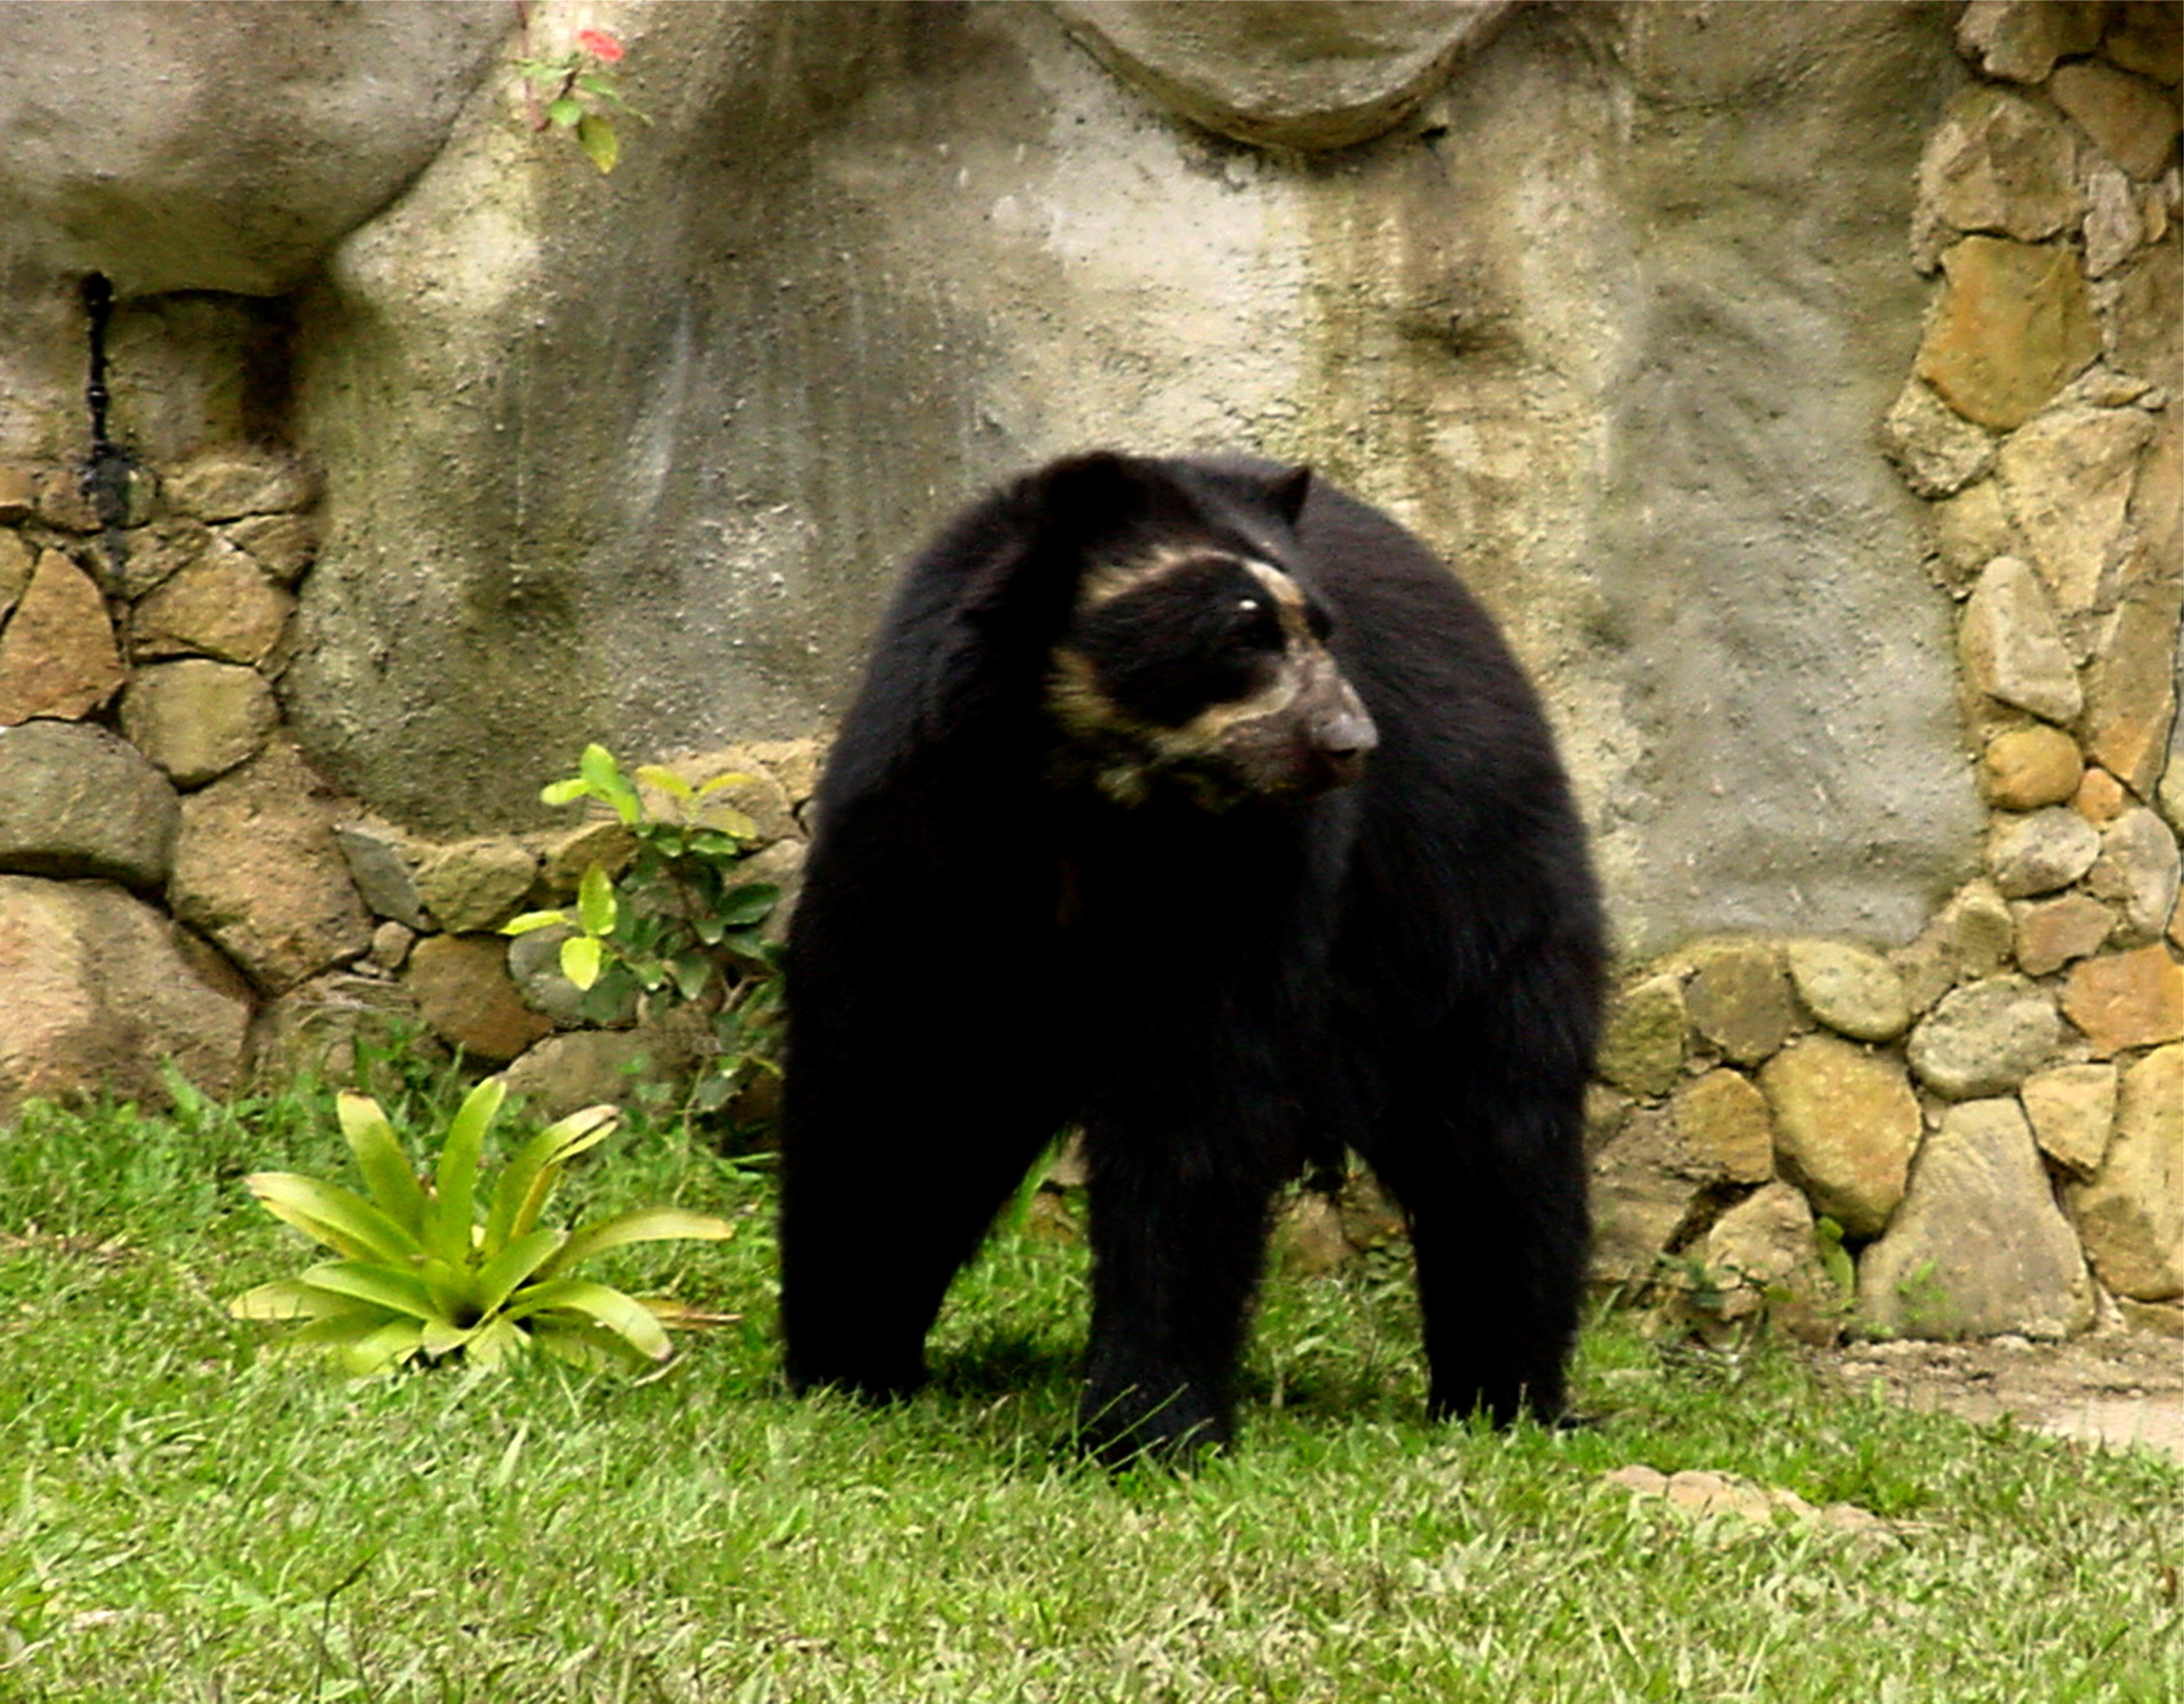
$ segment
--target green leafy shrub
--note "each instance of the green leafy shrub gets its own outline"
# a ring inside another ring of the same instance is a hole
[[[229,1310],[238,1318],[296,1322],[276,1348],[331,1352],[354,1375],[374,1375],[411,1360],[455,1357],[494,1367],[533,1344],[586,1369],[663,1362],[671,1353],[662,1324],[686,1317],[688,1310],[666,1299],[641,1299],[570,1273],[588,1258],[632,1243],[677,1239],[725,1240],[734,1228],[721,1219],[663,1207],[632,1212],[572,1231],[541,1227],[538,1221],[569,1160],[606,1138],[621,1120],[616,1109],[598,1105],[571,1115],[532,1137],[503,1166],[478,1222],[478,1180],[484,1142],[505,1096],[502,1081],[490,1078],[473,1089],[451,1121],[430,1189],[420,1181],[377,1102],[346,1090],[337,1097],[338,1118],[370,1198],[321,1179],[288,1171],[252,1174],[245,1183],[267,1210],[330,1248],[340,1257],[233,1298]]]
[[[761,836],[749,818],[716,795],[748,776],[727,774],[696,785],[664,767],[640,766],[634,776],[671,802],[668,815],[656,814],[604,747],[588,746],[577,775],[549,785],[540,795],[548,804],[565,805],[588,798],[609,806],[632,835],[635,852],[618,879],[595,862],[582,877],[575,908],[525,913],[504,926],[510,936],[556,925],[574,930],[559,947],[561,973],[586,995],[583,1014],[594,1021],[610,1021],[636,1001],[645,1012],[680,1004],[704,1015],[710,1048],[694,1080],[689,1106],[698,1113],[716,1113],[760,1074],[778,1074],[772,1058],[779,1006],[779,953],[760,929],[779,899],[777,886],[741,880],[738,868]]]

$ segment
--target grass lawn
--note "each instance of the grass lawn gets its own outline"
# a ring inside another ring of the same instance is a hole
[[[1268,1284],[1240,1450],[1193,1477],[1102,1477],[1067,1454],[1072,1359],[1084,1327],[1082,1244],[1006,1232],[956,1289],[935,1343],[936,1388],[885,1413],[782,1395],[772,1344],[770,1186],[666,1129],[624,1134],[564,1188],[559,1219],[667,1200],[738,1220],[735,1241],[627,1250],[599,1276],[744,1316],[689,1340],[677,1363],[650,1380],[582,1376],[543,1358],[506,1377],[432,1371],[350,1386],[314,1364],[259,1360],[266,1328],[229,1320],[221,1299],[315,1258],[244,1194],[242,1173],[271,1166],[354,1180],[324,1103],[301,1098],[157,1118],[36,1109],[0,1138],[0,1701],[1054,1700],[2015,1700],[2184,1701],[2184,1469],[2148,1455],[2100,1452],[1835,1393],[1786,1349],[1719,1356],[1651,1344],[1619,1320],[1588,1333],[1574,1388],[1595,1428],[1496,1435],[1424,1423],[1414,1321],[1399,1267]],[[1602,1480],[1629,1463],[1716,1469],[1883,1517],[1885,1532],[1689,1515]]]

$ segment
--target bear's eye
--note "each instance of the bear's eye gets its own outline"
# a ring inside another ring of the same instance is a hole
[[[1236,601],[1225,638],[1230,645],[1243,649],[1278,651],[1283,648],[1284,640],[1279,614],[1262,599],[1247,596]]]

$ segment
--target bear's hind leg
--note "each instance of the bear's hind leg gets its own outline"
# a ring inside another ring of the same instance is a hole
[[[1531,1083],[1481,1084],[1475,1080],[1460,1107],[1412,1105],[1395,1113],[1365,1156],[1409,1217],[1429,1377],[1429,1410],[1436,1418],[1482,1412],[1498,1426],[1525,1414],[1549,1422],[1561,1416],[1564,1400],[1564,1366],[1580,1321],[1588,1232],[1580,1106],[1576,1092]]]

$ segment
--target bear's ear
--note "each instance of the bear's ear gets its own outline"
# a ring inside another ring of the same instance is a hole
[[[1058,535],[1078,545],[1089,545],[1109,538],[1145,516],[1150,495],[1142,466],[1117,453],[1102,450],[1076,456],[1051,465],[1039,481],[1037,501],[1043,528],[1050,536]]]
[[[1294,526],[1301,513],[1308,497],[1313,476],[1310,465],[1301,464],[1273,477],[1269,484],[1268,493],[1270,502],[1288,523]]]

